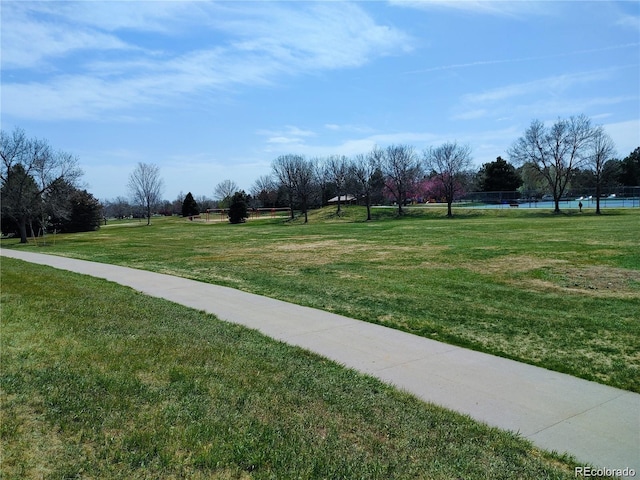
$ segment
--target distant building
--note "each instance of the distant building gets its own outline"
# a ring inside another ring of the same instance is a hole
[[[332,198],[328,200],[327,204],[337,204],[339,201],[341,204],[345,204],[356,203],[357,199],[355,196],[351,195],[344,195],[339,197],[337,196]]]

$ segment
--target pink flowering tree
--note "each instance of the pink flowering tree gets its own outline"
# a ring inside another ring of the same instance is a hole
[[[419,159],[415,153],[413,147],[405,145],[391,145],[381,152],[381,167],[385,180],[385,192],[398,204],[398,214],[402,216],[403,212],[402,207],[409,198],[409,192],[416,187],[422,176],[422,171]]]
[[[436,148],[431,148],[425,152],[424,157],[427,168],[427,170],[433,172],[431,179],[435,182],[432,186],[432,194],[438,198],[443,198],[447,205],[447,216],[452,217],[452,202],[462,194],[462,176],[471,163],[471,151],[469,146],[464,146],[454,143],[446,143]]]
[[[451,184],[453,195],[452,202],[460,198],[465,194],[465,190],[462,184],[459,180],[453,179],[453,182],[450,181],[451,179],[445,176],[435,175],[429,178],[428,178],[421,184],[426,198],[435,200],[436,202],[449,203],[448,198],[448,190],[447,186]]]

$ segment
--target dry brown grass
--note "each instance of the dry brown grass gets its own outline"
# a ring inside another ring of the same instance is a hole
[[[526,255],[507,255],[500,257],[458,265],[476,273],[494,275],[509,283],[516,282],[522,287],[529,287],[535,290],[550,290],[605,297],[627,298],[636,297],[640,294],[640,271],[601,265],[579,266],[571,265],[568,260],[544,257],[537,257]],[[519,275],[516,281],[510,276],[535,271],[544,268],[549,279],[529,278]]]
[[[600,297],[623,298],[637,298],[640,293],[640,271],[604,266],[588,266],[580,267],[565,265],[560,265],[550,270],[552,280],[530,279],[525,282],[537,289],[553,290]]]
[[[542,268],[555,267],[560,264],[566,263],[566,261],[555,259],[542,257],[538,257],[526,255],[505,255],[500,257],[469,263],[461,266],[477,273],[494,274],[510,274],[526,272]]]
[[[51,429],[44,419],[45,406],[41,398],[33,396],[26,401],[15,396],[3,396],[0,412],[0,420],[6,429],[9,423],[15,430],[14,437],[21,440],[7,448],[4,442],[0,442],[0,457],[2,461],[2,471],[9,475],[14,475],[14,478],[35,479],[46,478],[52,471],[47,465],[50,459],[60,459],[64,457],[64,441],[57,432]]]

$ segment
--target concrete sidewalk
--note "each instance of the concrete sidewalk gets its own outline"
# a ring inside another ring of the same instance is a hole
[[[469,415],[490,425],[517,432],[541,448],[573,455],[581,462],[603,468],[632,468],[640,477],[640,395],[525,364],[449,345],[369,323],[228,288],[135,269],[22,251],[2,249],[0,255],[106,279],[148,294],[214,314],[221,319],[254,328],[271,337],[312,351],[413,393],[420,398]]]

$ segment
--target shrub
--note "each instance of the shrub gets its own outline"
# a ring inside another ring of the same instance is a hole
[[[190,191],[186,196],[183,202],[182,207],[182,217],[189,217],[194,215],[198,215],[200,213],[198,204]]]
[[[247,195],[243,190],[234,194],[231,199],[228,216],[230,223],[235,224],[241,223],[245,221],[248,216],[248,206],[247,208],[248,200]]]

